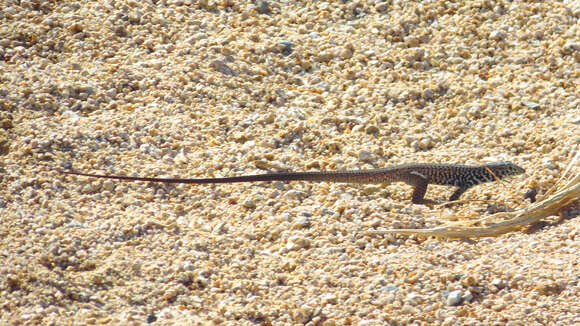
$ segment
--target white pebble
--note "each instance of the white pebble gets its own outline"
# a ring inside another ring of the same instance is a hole
[[[506,38],[506,34],[501,32],[495,31],[494,31],[490,33],[489,38],[496,41],[500,41],[505,39]]]
[[[456,306],[460,304],[461,303],[463,294],[461,290],[456,290],[451,292],[450,292],[447,298],[447,300],[446,302],[448,306]]]

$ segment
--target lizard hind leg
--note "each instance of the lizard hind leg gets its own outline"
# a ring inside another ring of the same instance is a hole
[[[408,180],[406,180],[408,184],[414,186],[414,190],[412,194],[412,203],[417,204],[422,204],[427,205],[434,204],[435,201],[424,198],[428,187],[429,181],[427,177],[420,173],[416,172],[411,172]]]

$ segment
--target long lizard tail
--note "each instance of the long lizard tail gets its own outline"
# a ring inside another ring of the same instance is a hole
[[[319,172],[287,172],[239,176],[215,178],[194,178],[190,179],[174,178],[163,178],[137,177],[113,175],[107,175],[58,170],[60,173],[72,175],[130,181],[160,182],[165,183],[196,184],[236,183],[243,182],[270,181],[318,181],[323,182],[328,181],[332,182],[355,183],[383,183],[397,181],[389,172],[383,169],[359,171],[355,170]]]

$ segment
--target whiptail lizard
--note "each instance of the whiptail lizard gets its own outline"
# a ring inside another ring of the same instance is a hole
[[[509,161],[502,161],[479,165],[463,165],[428,163],[407,164],[378,169],[362,170],[329,171],[311,172],[286,172],[215,178],[182,179],[178,178],[160,178],[138,177],[94,174],[69,171],[60,171],[61,173],[88,177],[114,179],[128,181],[137,181],[190,184],[208,184],[265,181],[294,181],[298,180],[307,181],[332,182],[371,184],[386,184],[396,182],[404,182],[414,187],[412,202],[416,204],[428,204],[434,202],[424,197],[429,184],[454,186],[458,189],[449,197],[450,202],[456,200],[469,188],[482,183],[494,181],[498,178],[525,173],[524,169]]]

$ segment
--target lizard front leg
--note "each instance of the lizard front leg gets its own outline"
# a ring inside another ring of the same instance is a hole
[[[458,200],[461,195],[469,188],[467,187],[460,187],[450,196],[449,201],[453,201]]]

